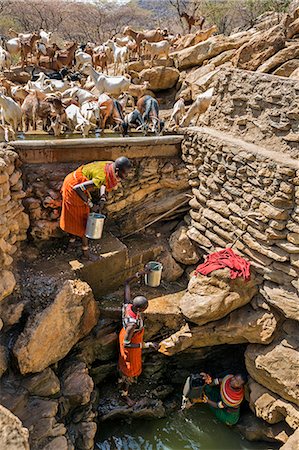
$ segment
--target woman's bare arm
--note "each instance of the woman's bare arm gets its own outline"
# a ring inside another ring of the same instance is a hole
[[[131,324],[133,325],[129,325],[126,329],[126,332],[124,338],[124,347],[127,348],[140,348],[140,344],[137,344],[131,343],[131,340],[133,336],[136,326],[136,324]]]

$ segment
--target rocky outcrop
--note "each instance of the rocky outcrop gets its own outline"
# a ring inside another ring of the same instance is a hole
[[[41,371],[50,365],[62,359],[81,338],[87,335],[96,324],[99,316],[97,305],[93,297],[91,289],[87,284],[78,280],[73,281],[66,281],[61,290],[57,295],[53,303],[34,317],[31,316],[24,330],[19,337],[14,347],[14,353],[17,359],[22,374]]]
[[[1,428],[0,437],[0,448],[4,450],[29,450],[29,433],[27,429],[23,426],[21,421],[13,414],[9,410],[4,407],[0,405],[0,430]]]
[[[293,44],[281,50],[268,59],[260,66],[257,69],[258,72],[268,73],[272,70],[285,63],[286,61],[291,60],[298,57],[299,55],[299,45],[297,44]]]
[[[198,263],[201,256],[194,244],[189,238],[187,234],[187,227],[183,226],[179,228],[170,236],[169,243],[171,249],[172,255],[176,261],[182,264],[187,265],[192,265]]]
[[[298,323],[289,321],[285,323],[283,327],[284,333],[279,336],[269,346],[264,346],[253,344],[248,346],[245,355],[246,367],[251,377],[256,381],[278,395],[282,398],[299,406],[298,369],[297,371],[299,354]]]
[[[254,416],[252,413],[248,412],[249,413],[243,414],[241,418],[236,426],[237,429],[247,440],[252,441],[278,442],[281,444],[286,443],[291,433],[288,427],[284,424],[280,423],[272,425],[268,424]]]
[[[286,443],[282,446],[280,450],[295,450],[293,449],[299,448],[299,429],[296,431],[290,436]]]
[[[90,400],[94,387],[93,379],[89,376],[87,366],[82,362],[72,362],[68,367],[64,369],[62,379],[62,392],[63,396],[68,404],[68,408],[74,409],[75,407],[88,404]]]
[[[172,67],[168,67],[158,66],[159,67],[154,67],[142,70],[139,75],[138,83],[142,83],[146,81],[149,82],[149,89],[154,92],[158,92],[162,90],[173,88],[176,84],[179,78],[180,74],[178,70]]]
[[[228,269],[224,269],[212,272],[211,276],[207,277],[200,274],[191,278],[188,286],[188,290],[180,302],[180,306],[182,313],[189,321],[198,325],[203,325],[209,322],[223,318],[232,311],[250,302],[250,301],[257,292],[254,278],[247,282],[240,278],[233,280],[230,277],[230,273]]]
[[[286,318],[297,320],[299,321],[299,306],[298,308],[299,301],[299,297],[296,289],[292,289],[286,290],[277,286],[278,285],[270,282],[265,282],[261,291],[267,302],[282,313]]]

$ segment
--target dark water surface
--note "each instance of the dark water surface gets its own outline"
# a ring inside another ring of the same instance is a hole
[[[267,450],[276,448],[265,442],[249,442],[242,437],[234,428],[230,428],[218,422],[206,407],[202,408],[198,407],[183,413],[179,412],[174,413],[167,418],[163,419],[140,421],[133,421],[130,425],[122,421],[106,422],[99,424],[99,434],[95,449],[106,450],[182,450],[186,449],[191,450]]]

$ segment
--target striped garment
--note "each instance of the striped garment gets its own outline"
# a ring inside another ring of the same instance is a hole
[[[226,406],[233,408],[237,408],[242,402],[244,397],[244,388],[242,387],[238,389],[233,389],[231,386],[231,379],[235,376],[231,375],[227,375],[222,381],[220,388],[220,392],[222,401],[224,402]]]

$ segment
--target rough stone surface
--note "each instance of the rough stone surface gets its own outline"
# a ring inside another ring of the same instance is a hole
[[[251,377],[256,381],[284,399],[293,403],[299,405],[298,365],[299,353],[298,323],[290,321],[284,324],[284,333],[279,336],[269,346],[263,346],[255,344],[249,345],[245,353],[245,360],[247,369]]]
[[[7,409],[0,404],[0,430],[1,428],[0,437],[0,448],[4,450],[29,450],[29,433],[27,429],[22,426],[22,422],[12,413]]]
[[[253,277],[250,281],[246,282],[241,278],[231,280],[228,268],[216,271],[212,272],[211,276],[204,276],[200,274],[195,277],[192,277],[189,283],[187,292],[181,300],[180,307],[184,316],[193,323],[200,325],[222,318],[234,310],[250,302],[250,301],[257,292],[257,289]]]
[[[170,236],[169,243],[174,259],[180,263],[186,265],[192,265],[198,263],[201,256],[194,244],[189,238],[187,234],[187,227],[183,226],[178,229]]]
[[[252,413],[248,412],[249,413],[243,414],[241,418],[236,426],[237,430],[249,441],[257,441],[276,442],[283,443],[287,442],[288,438],[291,433],[289,429],[286,424],[281,423],[270,425],[254,416]]]
[[[297,320],[299,321],[299,297],[297,291],[294,289],[286,290],[279,287],[275,284],[270,282],[265,282],[261,291],[267,302],[282,313],[286,318]]]
[[[294,450],[298,448],[299,448],[299,429],[298,429],[290,436],[286,443],[282,446],[280,450]]]
[[[179,265],[170,252],[166,250],[156,259],[163,264],[163,279],[170,282],[175,281],[180,278],[183,274],[184,273],[184,269]]]
[[[157,92],[161,90],[169,89],[175,86],[179,78],[180,73],[176,68],[159,66],[151,68],[142,70],[139,75],[139,83],[143,84],[144,80],[149,82],[149,87],[152,91]]]
[[[28,390],[30,394],[42,397],[46,397],[51,396],[57,394],[60,390],[60,383],[58,378],[52,369],[48,367],[48,368],[44,370],[40,373],[27,377],[22,380],[22,386]]]
[[[34,317],[31,316],[23,331],[19,337],[14,347],[14,353],[17,359],[22,374],[41,371],[47,367],[63,358],[78,341],[78,340],[87,335],[96,324],[98,319],[99,314],[97,305],[93,297],[91,289],[87,284],[78,280],[65,282],[61,290],[57,295],[53,303]]]
[[[69,367],[63,371],[62,382],[62,394],[67,400],[69,404],[72,408],[89,403],[91,394],[94,387],[93,379],[89,376],[87,366],[82,362],[73,362]]]

